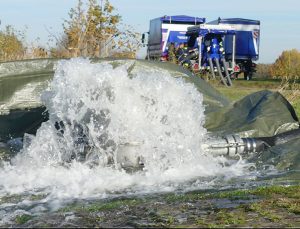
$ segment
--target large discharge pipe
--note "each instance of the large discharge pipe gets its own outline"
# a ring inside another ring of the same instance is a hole
[[[242,155],[250,153],[259,153],[264,151],[273,146],[280,145],[287,142],[300,137],[300,129],[296,129],[268,137],[246,138],[242,138],[238,135],[233,134],[224,136],[210,136],[207,141],[205,145],[202,146],[205,151],[206,152],[214,156],[224,156],[233,157],[238,155]],[[142,168],[144,164],[143,160],[143,156],[140,147],[141,143],[135,142],[132,142],[119,145],[117,153],[116,160],[124,169],[137,168]],[[0,143],[0,151],[9,151],[14,155],[22,149],[23,144],[21,139],[13,139],[6,143]],[[91,156],[85,149],[90,147],[83,142],[83,152],[80,152],[85,155],[82,162],[86,161],[90,161]]]
[[[273,146],[280,145],[296,138],[300,138],[300,129],[293,130],[282,133],[269,137],[246,138],[242,138],[237,135],[230,135],[219,137],[212,136],[204,147],[208,152],[215,156],[225,155],[226,156],[231,156],[240,155],[248,153],[260,153]]]

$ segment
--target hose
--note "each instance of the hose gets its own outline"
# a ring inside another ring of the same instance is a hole
[[[192,60],[197,58],[199,54],[198,51],[198,49],[194,49],[190,51],[188,55],[187,53],[187,57],[186,55],[180,62],[181,65],[185,63],[185,62],[189,62],[188,63]]]

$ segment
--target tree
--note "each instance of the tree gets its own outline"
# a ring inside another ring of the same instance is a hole
[[[282,54],[276,59],[275,63],[271,66],[270,72],[273,78],[298,79],[300,75],[300,52],[296,49],[291,49],[293,50],[283,51]]]
[[[136,53],[142,45],[141,40],[141,34],[135,31],[131,26],[127,25],[122,25],[122,29],[119,30],[119,34],[115,37],[113,49],[114,49],[113,56],[118,57],[135,58],[136,54]]]
[[[0,31],[0,60],[5,61],[9,60],[22,59],[24,56],[26,49],[23,44],[24,35],[22,32],[15,30],[12,26],[8,25],[7,24],[4,31]]]
[[[64,21],[63,26],[64,34],[61,39],[55,39],[58,41],[57,48],[52,49],[52,55],[57,57],[67,51],[69,56],[79,56],[100,57],[115,56],[120,53],[133,56],[140,46],[138,33],[128,26],[121,24],[121,16],[115,13],[114,14],[115,9],[108,0],[101,0],[101,4],[97,4],[97,0],[87,0],[87,4],[85,8],[82,0],[78,0],[77,6],[69,11],[69,19]],[[61,47],[63,47],[65,51],[61,51]]]
[[[278,90],[281,93],[291,102],[294,103],[299,100],[300,90],[300,85],[298,81],[300,74],[300,52],[296,49],[291,49],[293,50],[283,51],[282,53],[276,60],[274,64],[271,67],[270,72],[273,78],[279,78],[281,79],[281,83]]]
[[[66,34],[66,41],[67,49],[71,52],[73,56],[100,56],[103,51],[103,47],[105,47],[106,41],[116,33],[118,32],[116,26],[120,19],[119,15],[113,13],[114,7],[107,1],[99,5],[96,0],[88,0],[88,5],[87,10],[84,10],[83,4],[82,0],[78,0],[78,3],[76,7],[71,9],[69,13],[70,20],[65,20],[63,25],[65,36]]]
[[[271,64],[257,64],[256,68],[256,72],[254,73],[255,77],[260,78],[271,78],[271,72],[270,74]]]
[[[40,46],[36,46],[38,47],[32,47],[31,53],[32,51],[32,57],[35,58],[46,58],[48,57],[48,53],[46,49]]]

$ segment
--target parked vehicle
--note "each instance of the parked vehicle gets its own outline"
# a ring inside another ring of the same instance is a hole
[[[189,26],[202,24],[205,23],[205,18],[194,17],[183,15],[177,15],[175,16],[164,16],[153,19],[150,22],[150,27],[148,35],[147,59],[152,60],[167,60],[168,54],[168,44],[173,43],[177,47],[181,43],[187,42],[187,38],[186,33]]]
[[[253,62],[258,60],[259,56],[260,21],[256,20],[237,18],[218,19],[207,23],[205,18],[194,17],[183,15],[165,16],[154,19],[150,21],[150,29],[148,33],[147,60],[156,60],[165,61],[173,59],[173,51],[177,50],[181,51],[180,55],[176,56],[178,64],[183,65],[193,71],[198,72],[209,70],[214,78],[216,71],[226,85],[231,85],[231,79],[237,78],[240,73],[244,74],[245,79],[250,80],[257,65]],[[143,42],[145,38],[145,34],[143,34]]]

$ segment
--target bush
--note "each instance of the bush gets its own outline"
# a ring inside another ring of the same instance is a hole
[[[271,64],[257,64],[256,69],[256,73],[255,71],[254,77],[261,78],[269,78],[273,77],[271,75],[270,69],[271,71]]]
[[[275,78],[285,79],[290,80],[294,80],[299,78],[300,74],[300,52],[296,49],[291,49],[293,50],[283,51],[282,53],[271,67],[270,72],[272,77]]]
[[[88,0],[87,10],[84,9],[82,0],[78,0],[77,6],[71,9],[69,13],[69,20],[65,20],[64,25],[63,23],[64,35],[62,41],[59,45],[64,47],[68,51],[70,56],[82,56],[97,57],[102,56],[103,52],[108,52],[107,50],[108,44],[113,37],[118,33],[117,25],[120,20],[120,16],[116,14],[113,14],[114,8],[108,1],[104,1],[104,5],[97,4],[96,0]]]
[[[9,26],[6,26],[4,31],[0,31],[0,60],[3,61],[14,60],[19,59],[23,59],[25,54],[26,49],[23,44],[24,35],[22,32],[15,30],[12,26],[8,25]]]
[[[63,27],[64,33],[58,40],[55,36],[57,43],[57,47],[51,49],[51,56],[56,57],[76,57],[78,56],[93,57],[124,56],[135,57],[135,53],[141,45],[139,33],[135,32],[133,28],[125,25],[121,24],[121,16],[114,13],[115,9],[108,0],[101,1],[101,5],[98,4],[96,0],[87,0],[87,4],[85,9],[82,0],[78,0],[76,7],[71,9],[69,13],[69,19],[64,21]]]

